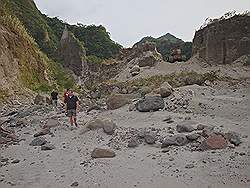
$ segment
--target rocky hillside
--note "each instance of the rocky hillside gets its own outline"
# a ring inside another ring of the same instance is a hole
[[[20,88],[26,87],[32,89],[38,89],[44,84],[48,84],[47,64],[43,57],[41,52],[39,51],[31,37],[26,33],[20,22],[16,19],[12,17],[5,16],[0,18],[0,44],[1,42],[0,51],[0,85],[2,96],[5,95],[17,94],[22,91]]]
[[[32,37],[33,37],[43,52],[50,57],[55,57],[55,52],[60,43],[60,39],[65,25],[67,25],[70,31],[74,33],[79,40],[84,43],[87,50],[87,55],[93,55],[102,58],[108,58],[118,53],[121,46],[113,41],[111,39],[106,29],[102,26],[87,26],[79,24],[80,25],[72,25],[65,23],[57,18],[52,18],[48,17],[40,12],[33,1],[34,0],[0,0],[1,7],[10,14],[18,17],[27,29]]]
[[[191,57],[192,53],[192,43],[190,42],[185,42],[169,33],[166,34],[158,38],[154,38],[150,36],[148,37],[144,37],[142,40],[135,44],[136,45],[147,42],[154,42],[156,45],[157,51],[162,55],[164,60],[168,60],[170,55],[171,55],[172,50],[179,49],[181,49],[183,55],[185,55],[188,60]]]
[[[196,32],[193,41],[193,54],[196,55],[196,54],[201,58],[205,59],[208,63],[213,64],[222,64],[231,63],[243,55],[246,55],[250,53],[250,15],[235,15],[234,17],[227,19],[223,19],[219,21],[218,20],[212,23]]]

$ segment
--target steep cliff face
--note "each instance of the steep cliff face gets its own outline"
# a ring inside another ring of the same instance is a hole
[[[196,32],[193,41],[193,55],[197,55],[201,58],[205,59],[208,63],[213,64],[222,64],[231,63],[235,60],[243,55],[250,54],[250,16],[246,15],[237,15],[232,18],[215,22]]]

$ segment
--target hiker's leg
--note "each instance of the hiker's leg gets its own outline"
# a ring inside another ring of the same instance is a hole
[[[73,120],[73,116],[71,116],[70,118],[69,116],[71,126],[73,126],[74,121]]]
[[[72,116],[73,122],[75,125],[76,121],[76,117],[74,116]]]

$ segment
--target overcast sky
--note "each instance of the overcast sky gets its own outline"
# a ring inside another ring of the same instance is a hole
[[[226,12],[234,10],[241,12],[246,10],[250,10],[250,0],[35,0],[36,3],[39,9],[45,14],[52,17],[58,16],[57,17],[71,24],[81,23],[85,25],[92,24],[105,26],[110,33],[112,39],[126,47],[131,46],[145,36],[149,36],[158,37],[167,33],[168,32],[185,41],[191,41],[194,35],[194,33],[204,22],[207,17],[214,18],[220,17]]]

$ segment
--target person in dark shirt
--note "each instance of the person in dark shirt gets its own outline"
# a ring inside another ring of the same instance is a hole
[[[56,107],[57,107],[58,96],[58,92],[57,92],[53,90],[51,94],[52,105]]]
[[[69,120],[72,127],[75,124],[76,127],[78,127],[76,120],[76,111],[78,110],[79,106],[79,101],[78,97],[74,95],[72,90],[69,90],[68,93],[68,95],[65,102],[66,102],[66,114],[69,118]]]

